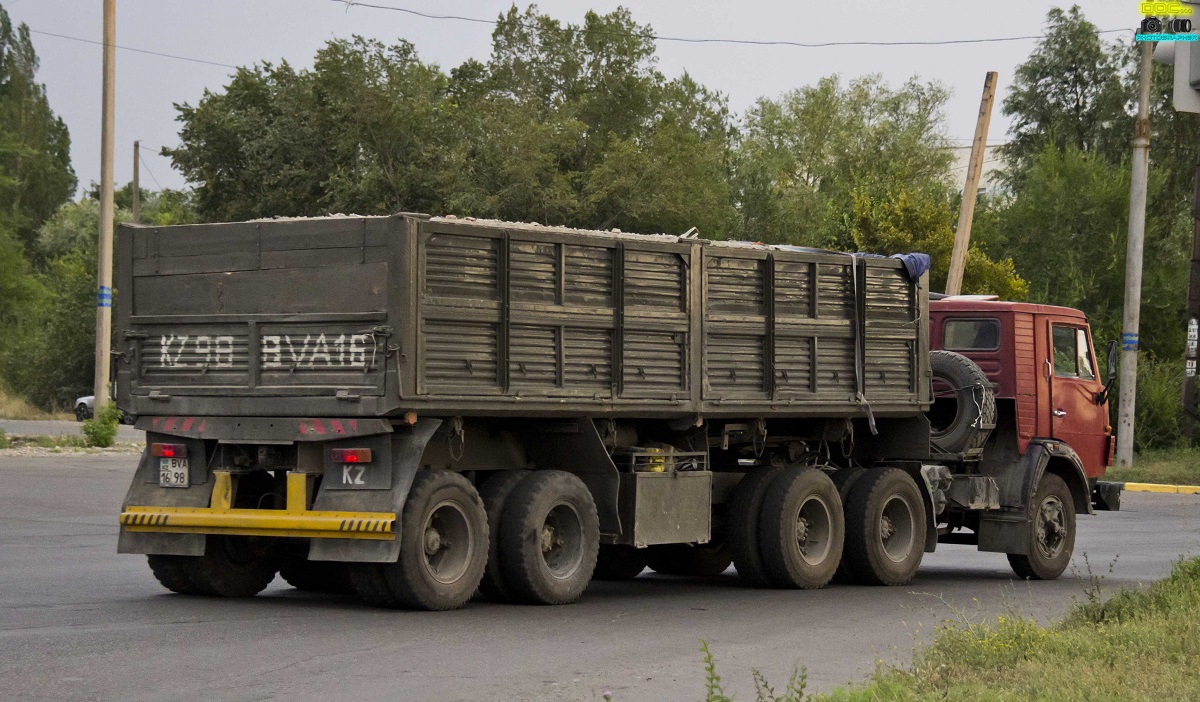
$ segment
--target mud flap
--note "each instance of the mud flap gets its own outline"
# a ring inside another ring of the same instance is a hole
[[[321,489],[314,503],[313,510],[379,512],[393,512],[397,515],[394,540],[376,541],[345,539],[311,539],[308,559],[316,561],[364,562],[396,562],[400,549],[401,517],[406,499],[416,473],[420,469],[422,456],[429,441],[442,423],[442,420],[425,418],[412,427],[397,426],[391,436],[392,477],[390,490],[333,490]]]
[[[186,489],[159,487],[158,459],[150,455],[149,445],[162,436],[147,432],[147,447],[143,452],[129,489],[122,505],[122,511],[132,505],[159,505],[169,507],[208,507],[212,498],[213,481],[207,479],[207,458],[202,440],[184,440],[193,459],[191,471],[191,485]],[[122,525],[118,540],[118,553],[131,554],[150,554],[200,556],[205,552],[206,536],[201,534],[146,532],[131,532]]]

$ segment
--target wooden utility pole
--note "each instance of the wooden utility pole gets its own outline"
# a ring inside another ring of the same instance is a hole
[[[1190,445],[1195,445],[1197,420],[1200,419],[1200,398],[1197,394],[1197,364],[1200,357],[1198,350],[1200,343],[1200,163],[1194,171],[1194,187],[1192,208],[1193,228],[1193,239],[1187,302],[1188,319],[1185,358],[1185,375],[1182,396],[1184,412],[1182,421],[1184,434]]]
[[[1141,293],[1148,176],[1148,156],[1150,140],[1150,125],[1148,111],[1150,89],[1152,42],[1141,42],[1141,52],[1138,107],[1133,145],[1130,204],[1128,230],[1120,376],[1119,411],[1117,430],[1116,465],[1126,467],[1132,465],[1134,434]]]
[[[133,168],[132,191],[132,221],[136,224],[140,224],[140,181],[139,176],[140,154],[140,141],[135,140],[133,147]]]
[[[113,187],[114,126],[115,116],[115,0],[103,0],[103,42],[102,113],[99,238],[94,390],[94,407],[97,412],[109,399],[108,387],[110,366],[113,240],[114,212]]]
[[[998,73],[989,71],[986,76],[965,183],[945,292],[948,296],[960,294],[969,246],[973,217],[986,149],[986,141],[994,100]]]

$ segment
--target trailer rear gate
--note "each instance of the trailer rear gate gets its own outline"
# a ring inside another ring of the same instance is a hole
[[[862,416],[867,402],[875,415],[909,416],[926,410],[929,400],[927,290],[910,282],[901,261],[780,247],[586,231],[496,222],[399,215],[388,217],[339,217],[151,228],[123,224],[118,236],[117,351],[120,404],[141,415],[372,417],[413,411],[430,415],[589,416]]]

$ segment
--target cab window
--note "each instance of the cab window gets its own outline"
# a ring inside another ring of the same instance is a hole
[[[942,349],[958,351],[991,351],[999,349],[1000,343],[1000,323],[998,319],[947,319],[944,324]]]
[[[1053,325],[1052,330],[1052,358],[1055,376],[1062,378],[1077,378],[1091,380],[1096,379],[1095,368],[1085,328]]]

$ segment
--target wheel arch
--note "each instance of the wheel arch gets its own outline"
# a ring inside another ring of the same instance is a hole
[[[1039,449],[1041,454],[1033,465],[1033,469],[1027,473],[1023,493],[1027,511],[1032,503],[1032,499],[1043,474],[1050,473],[1060,477],[1068,487],[1071,492],[1077,514],[1094,514],[1090,496],[1090,490],[1082,463],[1075,451],[1068,445],[1060,441],[1045,439],[1036,439],[1030,442],[1030,450]]]

